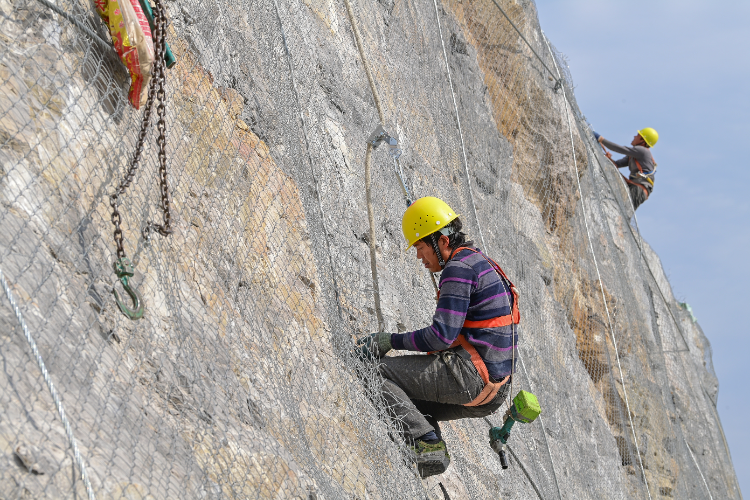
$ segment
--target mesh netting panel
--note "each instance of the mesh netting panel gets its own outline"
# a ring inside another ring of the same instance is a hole
[[[575,101],[567,64],[541,33],[533,2],[501,0],[334,0],[212,2],[168,0],[168,42],[179,63],[166,72],[167,163],[174,234],[144,237],[143,227],[162,217],[157,134],[151,127],[133,183],[119,198],[124,248],[136,271],[129,283],[145,304],[143,318],[133,321],[120,312],[111,290],[128,297],[112,270],[116,257],[109,199],[130,166],[143,114],[127,103],[130,78],[93,6],[82,0],[0,0],[0,202],[0,263],[5,291],[0,306],[0,454],[0,498],[445,498],[739,498],[715,405],[717,387],[707,339],[676,302],[656,256],[639,235],[626,188],[594,140]],[[353,339],[374,331],[409,332],[432,322],[435,292],[430,275],[405,247],[400,222],[408,198],[437,195],[457,210],[473,242],[498,261],[521,292],[520,345],[512,392],[524,389],[538,395],[544,413],[535,423],[514,426],[509,469],[504,470],[487,442],[489,423],[500,426],[505,408],[486,419],[456,420],[442,425],[453,463],[445,474],[421,481],[403,442],[401,425],[384,404],[377,367],[354,356]],[[384,145],[368,147],[367,140],[378,125],[397,140],[402,155],[395,159]]]

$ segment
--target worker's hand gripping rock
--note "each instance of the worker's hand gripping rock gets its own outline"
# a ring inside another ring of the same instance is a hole
[[[379,332],[377,333],[373,333],[358,340],[356,343],[355,353],[360,359],[368,361],[373,361],[377,358],[381,358],[392,349],[390,333]]]

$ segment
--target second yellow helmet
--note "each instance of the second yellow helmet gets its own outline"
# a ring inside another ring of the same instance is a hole
[[[402,218],[402,231],[408,243],[407,250],[421,239],[442,229],[455,219],[459,217],[446,203],[438,198],[432,197],[424,197],[417,200],[408,207]]]
[[[648,127],[637,131],[638,133],[645,141],[649,146],[649,147],[653,147],[658,141],[659,135],[655,129]]]

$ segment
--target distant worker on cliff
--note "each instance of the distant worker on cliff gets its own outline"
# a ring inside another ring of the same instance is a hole
[[[639,130],[631,142],[631,147],[621,146],[606,139],[596,132],[593,132],[595,137],[602,146],[616,152],[627,156],[613,162],[617,168],[629,167],[630,171],[629,178],[625,178],[628,186],[634,210],[647,200],[653,189],[655,177],[656,164],[650,150],[658,141],[658,133],[652,127]],[[611,159],[611,155],[607,152],[607,156]]]
[[[438,422],[466,418],[477,418],[490,415],[499,408],[509,392],[510,380],[515,369],[519,316],[516,289],[497,264],[466,239],[459,216],[441,199],[425,196],[409,206],[402,218],[402,230],[409,247],[416,247],[416,256],[431,273],[441,272],[437,306],[431,326],[404,333],[374,333],[358,341],[358,354],[365,360],[380,358],[379,370],[384,378],[383,395],[391,411],[402,423],[407,442],[413,450],[421,477],[444,473],[450,459]],[[382,357],[392,349],[414,351],[429,354]]]

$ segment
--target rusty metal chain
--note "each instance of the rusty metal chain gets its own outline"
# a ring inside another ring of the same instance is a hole
[[[166,11],[160,0],[156,0],[154,9],[156,30],[159,34],[154,41],[155,53],[159,59],[159,64],[155,66],[153,76],[156,80],[156,96],[158,100],[157,111],[158,120],[157,124],[158,136],[157,141],[159,148],[159,169],[161,204],[163,215],[163,224],[157,224],[153,222],[149,222],[142,232],[144,237],[147,241],[154,230],[163,236],[167,236],[173,232],[171,225],[171,209],[169,195],[166,161],[166,108],[165,87],[166,77],[165,73],[166,65],[165,59],[166,47]]]
[[[154,61],[152,67],[152,76],[149,86],[147,102],[143,112],[143,117],[137,143],[128,171],[116,190],[110,197],[112,212],[111,220],[115,228],[114,237],[116,245],[117,259],[114,263],[114,270],[123,287],[132,300],[133,307],[129,307],[122,301],[113,287],[113,293],[120,309],[129,319],[136,320],[142,317],[144,310],[143,303],[139,294],[129,283],[129,278],[134,276],[134,267],[126,255],[123,243],[123,233],[121,227],[122,217],[119,211],[119,199],[132,183],[140,163],[155,100],[159,101],[157,107],[157,128],[158,134],[157,141],[158,147],[161,206],[163,214],[163,224],[148,222],[142,232],[144,238],[149,241],[151,233],[155,231],[164,236],[172,234],[171,214],[166,163],[166,117],[165,72],[166,36],[167,14],[161,0],[154,0],[152,35],[154,50]]]
[[[154,28],[152,35],[154,46],[154,62],[152,68],[152,77],[150,82],[147,102],[143,113],[143,117],[138,139],[130,166],[127,173],[114,193],[110,197],[110,205],[112,209],[112,215],[111,220],[115,228],[114,235],[118,259],[125,259],[126,255],[123,244],[123,235],[121,227],[122,218],[119,209],[119,199],[131,184],[140,165],[144,145],[150,124],[154,101],[158,97],[159,103],[157,107],[158,121],[157,126],[158,132],[160,189],[161,193],[161,206],[164,213],[164,225],[159,225],[149,222],[143,231],[144,237],[148,238],[153,229],[164,235],[171,234],[171,211],[167,181],[166,160],[166,109],[164,83],[165,77],[165,59],[166,12],[160,0],[155,0],[154,17]]]

